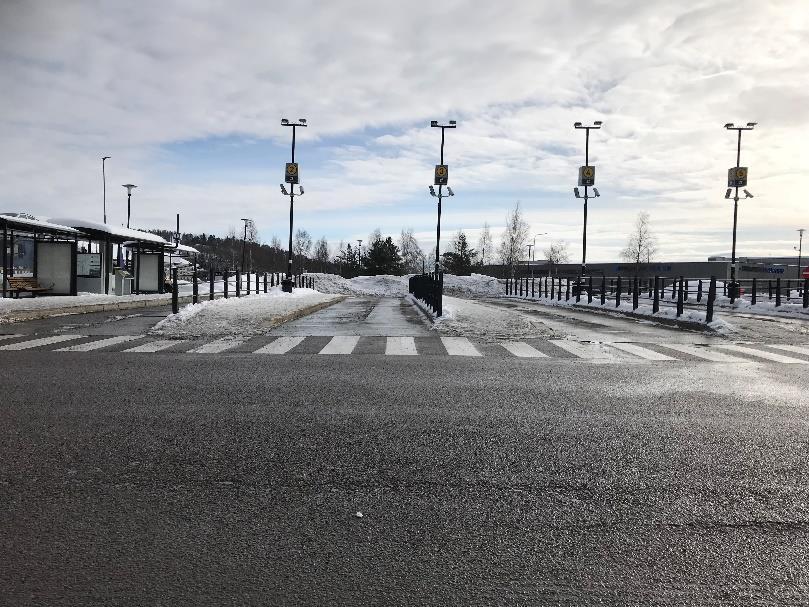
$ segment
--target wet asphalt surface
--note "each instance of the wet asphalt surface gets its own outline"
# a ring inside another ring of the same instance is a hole
[[[0,353],[3,372],[0,417],[0,604],[13,605],[493,605],[793,605],[809,603],[809,435],[805,371],[800,365],[730,365],[680,361],[664,365],[594,364],[576,360],[440,357],[329,357],[306,353],[264,358],[243,354],[195,357],[165,351],[146,355],[96,352],[74,355],[34,350]],[[157,321],[163,310],[111,321],[73,316],[15,325],[13,331],[51,333],[67,322],[128,333]],[[392,308],[378,311],[421,332],[425,326]],[[589,328],[604,332],[646,327],[623,320]],[[359,319],[375,318],[365,304],[355,303]],[[571,320],[569,331],[586,330]]]

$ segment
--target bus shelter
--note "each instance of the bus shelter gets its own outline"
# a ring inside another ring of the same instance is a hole
[[[45,293],[49,295],[76,295],[78,286],[76,268],[77,244],[82,235],[77,229],[57,222],[44,221],[24,213],[2,213],[0,217],[0,227],[3,241],[2,254],[2,295],[4,299],[12,294],[7,279],[14,276],[32,277],[39,286],[46,289]]]
[[[163,251],[173,245],[160,236],[140,230],[74,218],[55,218],[50,220],[80,230],[87,245],[78,253],[77,260],[78,269],[77,278],[80,290],[88,292],[109,294],[113,289],[115,282],[114,274],[116,270],[127,271],[133,273],[135,292],[163,292],[163,284],[160,272]],[[124,250],[130,251],[133,255],[124,257]]]

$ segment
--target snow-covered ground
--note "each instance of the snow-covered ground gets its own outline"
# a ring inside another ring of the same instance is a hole
[[[278,324],[279,319],[292,313],[337,299],[337,295],[323,294],[311,289],[295,289],[292,294],[282,292],[279,287],[274,287],[266,294],[252,295],[239,298],[219,299],[186,305],[176,314],[172,314],[155,326],[151,333],[172,338],[215,337],[237,336],[241,337],[266,333]]]
[[[620,306],[616,307],[614,299],[607,298],[606,303],[602,306],[600,302],[600,297],[594,297],[592,302],[589,304],[584,294],[578,304],[572,296],[570,300],[540,297],[526,299],[547,305],[557,307],[583,306],[606,312],[632,313],[641,316],[645,316],[651,319],[660,318],[672,319],[701,324],[705,324],[706,318],[706,313],[700,310],[686,309],[678,319],[675,307],[661,306],[659,312],[653,313],[652,305],[640,304],[638,308],[633,310],[631,300],[622,300]],[[730,334],[734,332],[734,327],[722,319],[716,319],[707,327],[720,334]],[[512,295],[512,298],[522,300],[527,298]]]
[[[523,339],[533,337],[549,337],[553,332],[545,325],[521,313],[468,300],[444,296],[443,301],[443,315],[435,320],[434,330],[448,335],[472,337],[485,341],[496,342],[506,340]]]

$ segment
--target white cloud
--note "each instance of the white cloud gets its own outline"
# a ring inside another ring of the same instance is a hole
[[[162,145],[225,136],[275,140],[286,146],[289,134],[277,124],[280,116],[309,118],[311,127],[299,133],[304,156],[324,147],[330,159],[304,166],[307,192],[300,202],[300,220],[336,240],[379,224],[387,233],[411,226],[429,240],[435,207],[425,191],[438,155],[438,131],[424,127],[430,118],[458,118],[460,128],[448,134],[446,152],[457,197],[445,215],[447,230],[502,224],[507,209],[519,197],[537,232],[549,225],[579,255],[581,208],[571,192],[577,166],[583,163],[583,134],[572,130],[572,121],[604,119],[606,128],[592,135],[591,150],[603,196],[591,204],[588,249],[591,259],[613,259],[640,208],[649,210],[667,258],[697,258],[729,248],[730,212],[722,193],[726,169],[734,163],[735,140],[720,127],[727,121],[759,121],[762,126],[745,136],[742,163],[751,166],[751,188],[757,196],[740,210],[739,251],[744,254],[790,252],[795,228],[804,224],[802,134],[809,122],[809,84],[805,67],[809,58],[809,10],[801,0],[711,2],[515,2],[504,4],[454,0],[438,4],[425,2],[160,2],[9,2],[0,6],[0,203],[3,209],[96,216],[100,206],[100,155],[110,155],[108,195],[113,221],[122,221],[120,183],[131,181],[141,186],[132,200],[138,225],[169,225],[175,211],[182,212],[186,229],[221,233],[245,214],[257,214],[259,226],[280,234],[287,211],[269,165],[266,187],[244,182],[246,172],[233,165],[233,178],[168,170]]]

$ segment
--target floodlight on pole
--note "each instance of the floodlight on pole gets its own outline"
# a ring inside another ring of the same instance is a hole
[[[600,197],[600,194],[597,188],[593,187],[593,190],[595,197]]]
[[[737,146],[736,165],[728,170],[728,190],[735,188],[735,192],[733,198],[734,203],[733,220],[731,274],[728,294],[732,304],[738,296],[739,285],[736,281],[737,274],[736,269],[736,250],[739,189],[747,185],[748,172],[748,168],[740,166],[741,139],[743,131],[752,131],[757,124],[756,122],[749,122],[744,126],[737,126],[729,122],[724,125],[725,130],[733,130],[737,131]],[[754,197],[745,189],[744,191],[746,199]],[[726,198],[729,198],[728,193],[726,193]]]
[[[453,129],[457,127],[457,120],[451,120],[446,124],[441,124],[436,120],[430,120],[430,128],[441,128],[441,134],[440,159],[440,164],[435,167],[435,181],[434,185],[438,185],[438,192],[436,196],[433,186],[430,186],[430,194],[438,198],[437,213],[437,221],[435,259],[435,271],[438,275],[440,264],[440,237],[441,215],[443,192],[443,185],[448,187],[449,196],[455,195],[449,190],[448,181],[448,166],[444,164],[444,156],[445,134],[445,129]]]
[[[726,191],[725,197],[726,199],[730,199],[731,197],[732,189],[730,188],[729,187]]]
[[[281,118],[281,126],[292,126],[291,158],[291,162],[286,164],[286,172],[285,177],[286,183],[290,183],[290,189],[288,193],[283,184],[281,184],[282,194],[290,196],[290,201],[288,255],[288,260],[286,276],[282,283],[282,290],[285,292],[292,292],[293,284],[292,276],[293,262],[293,241],[294,197],[299,196],[304,194],[303,187],[299,185],[299,193],[295,194],[295,185],[299,183],[299,177],[298,166],[295,161],[296,131],[296,127],[308,127],[307,122],[305,118],[300,118],[294,123],[285,118]]]
[[[447,191],[449,196],[454,196],[454,193],[450,186],[447,186]]]
[[[248,218],[241,218],[240,220],[244,222],[243,242],[242,246],[241,265],[241,271],[243,272],[245,268],[244,266],[245,260],[245,248],[247,232],[248,224],[251,220]]]
[[[582,257],[582,261],[579,276],[579,286],[577,289],[577,302],[579,299],[581,277],[587,274],[586,259],[588,200],[590,197],[588,188],[594,186],[595,182],[595,167],[589,165],[589,144],[590,130],[600,130],[604,121],[598,120],[589,125],[578,122],[574,122],[574,128],[578,130],[585,130],[585,165],[579,168],[579,181],[578,185],[584,187],[584,195],[580,196],[578,188],[574,188],[574,193],[577,198],[583,198],[584,202],[583,207]],[[594,187],[594,197],[599,197],[600,195]]]

